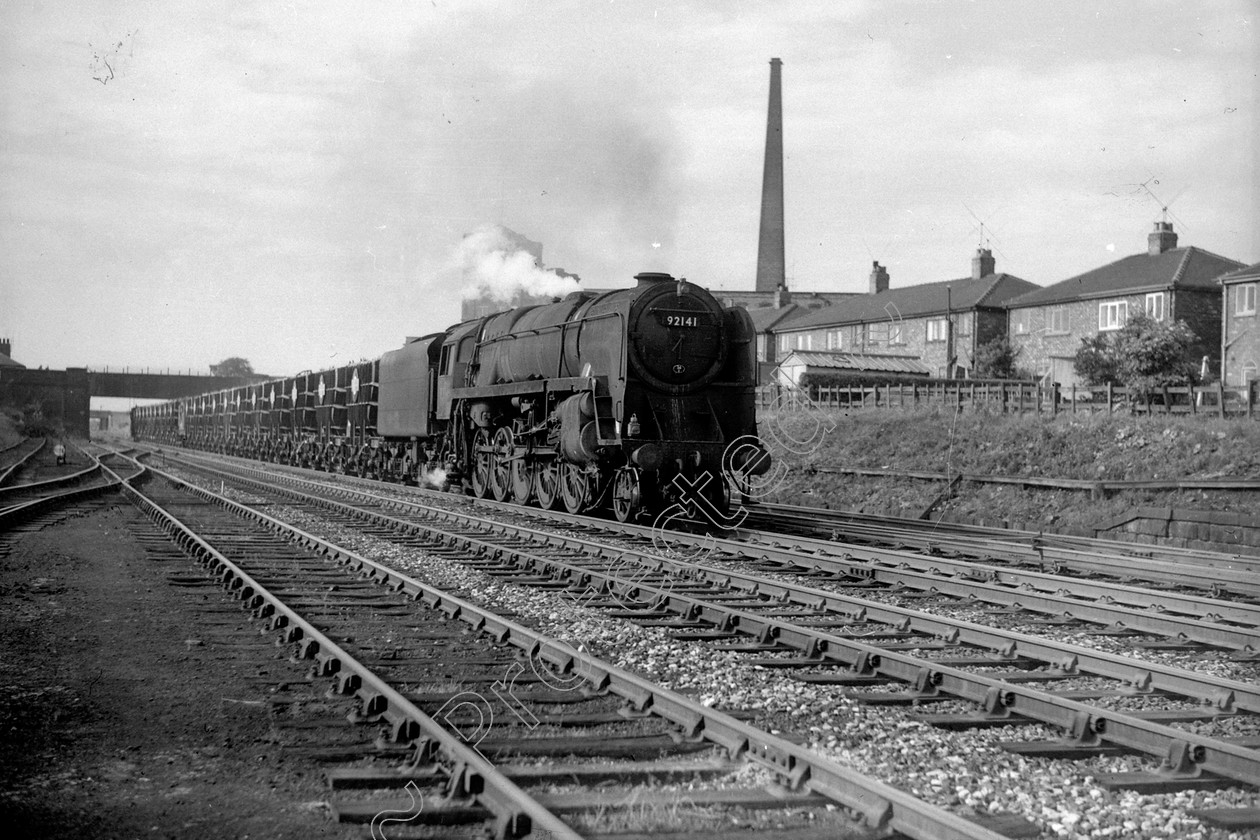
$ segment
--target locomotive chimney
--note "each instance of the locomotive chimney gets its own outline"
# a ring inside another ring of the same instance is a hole
[[[770,61],[771,69],[769,101],[763,179],[759,242],[755,288],[756,292],[773,292],[781,286],[786,288],[785,263],[784,183],[781,84],[781,60],[773,57]]]
[[[642,272],[633,276],[638,282],[638,286],[645,286],[663,282],[673,282],[674,278],[670,274],[661,272]]]

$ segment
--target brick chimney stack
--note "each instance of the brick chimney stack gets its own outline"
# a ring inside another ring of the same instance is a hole
[[[1177,247],[1178,236],[1173,230],[1173,223],[1166,221],[1157,221],[1155,225],[1154,231],[1148,234],[1148,255],[1155,256]]]
[[[886,268],[880,265],[879,261],[874,261],[869,280],[869,293],[873,295],[888,291],[890,282],[890,276]]]
[[[784,180],[782,125],[781,62],[780,58],[772,58],[764,166],[758,254],[755,290],[759,292],[774,292],[780,287],[786,288],[785,261]]]
[[[995,260],[990,249],[982,248],[978,248],[976,254],[972,260],[972,279],[980,279],[995,273]]]
[[[12,359],[11,350],[11,340],[7,338],[3,339],[0,339],[0,355],[6,356]]]

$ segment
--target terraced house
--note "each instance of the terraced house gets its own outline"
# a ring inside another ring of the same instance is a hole
[[[1222,287],[1222,335],[1221,356],[1222,360],[1221,381],[1226,385],[1243,385],[1260,379],[1260,315],[1258,311],[1258,290],[1260,286],[1260,262],[1225,275],[1220,280]]]
[[[1145,312],[1160,321],[1180,320],[1186,323],[1199,339],[1193,349],[1197,357],[1208,359],[1209,377],[1218,373],[1222,331],[1222,309],[1221,276],[1242,267],[1241,263],[1192,246],[1180,247],[1171,222],[1159,221],[1148,237],[1148,251],[1127,257],[1008,301],[1010,342],[1021,350],[1018,363],[1048,383],[1057,382],[1066,387],[1081,383],[1072,363],[1082,340],[1121,329],[1134,312]]]
[[[776,324],[777,359],[782,361],[795,351],[805,351],[916,360],[934,377],[967,377],[974,365],[976,350],[982,345],[1007,333],[1006,301],[1039,287],[1013,275],[995,272],[995,262],[990,249],[979,249],[972,261],[971,277],[892,289],[887,270],[876,261],[870,276],[869,292],[800,315],[787,322]]]

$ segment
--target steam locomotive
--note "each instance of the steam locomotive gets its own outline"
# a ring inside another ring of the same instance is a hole
[[[729,507],[733,483],[766,472],[770,458],[756,440],[754,328],[744,308],[724,308],[707,290],[662,273],[640,273],[635,287],[599,293],[576,292],[552,303],[501,311],[415,340],[374,360],[132,409],[132,436],[251,458],[397,481],[467,490],[476,496],[578,512],[610,507],[618,520],[649,516],[677,502],[701,499],[723,512]]]

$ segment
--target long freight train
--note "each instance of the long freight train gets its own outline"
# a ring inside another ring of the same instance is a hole
[[[763,474],[770,458],[756,441],[754,328],[744,308],[724,308],[705,289],[661,273],[640,273],[635,287],[601,293],[576,292],[556,302],[495,313],[412,341],[373,360],[132,409],[133,437],[257,459],[399,481],[463,488],[476,495],[580,512],[609,506],[619,520],[650,514],[678,500],[686,486],[722,511],[729,506],[732,478]]]

